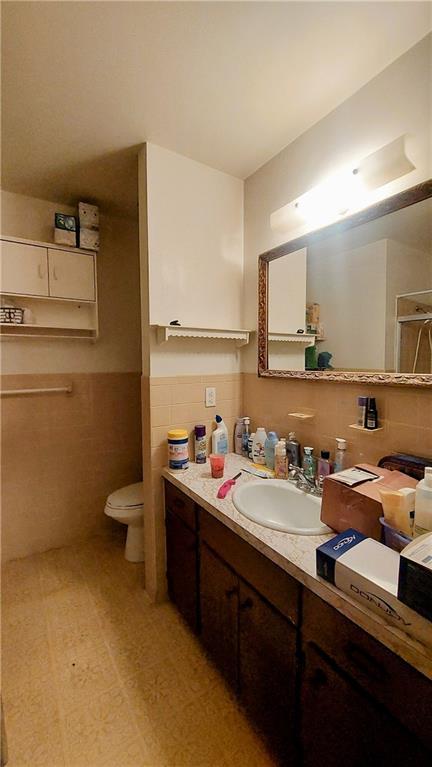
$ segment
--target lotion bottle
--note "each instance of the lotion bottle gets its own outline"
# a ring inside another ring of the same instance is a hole
[[[265,442],[264,447],[265,460],[267,467],[273,470],[275,466],[275,450],[276,444],[280,441],[277,435],[274,431],[270,431]]]
[[[265,460],[264,445],[267,439],[267,435],[264,427],[258,427],[255,434],[253,439],[252,450],[252,460],[256,463],[265,465],[266,461]]]
[[[345,439],[340,438],[336,438],[337,450],[336,448],[334,467],[334,473],[339,472],[344,469],[346,448],[347,448],[347,443]]]
[[[218,427],[212,432],[212,452],[215,454],[228,454],[228,430],[221,416],[216,414],[215,420]]]
[[[286,448],[286,442],[283,440],[279,440],[275,446],[274,456],[275,460],[274,466],[275,472],[275,479],[288,479],[288,462]]]
[[[426,467],[425,472],[424,479],[419,482],[416,487],[414,521],[414,538],[428,532],[432,532],[432,467]]]
[[[288,459],[289,464],[296,466],[300,466],[300,445],[296,437],[295,432],[290,432],[288,438],[286,442],[286,446]]]

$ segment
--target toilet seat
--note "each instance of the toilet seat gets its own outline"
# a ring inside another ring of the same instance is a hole
[[[143,483],[139,482],[122,488],[109,495],[106,502],[106,507],[117,511],[126,510],[141,509],[144,503],[143,490]]]
[[[109,495],[106,501],[104,512],[109,517],[128,526],[127,531],[125,551],[125,558],[129,561],[138,563],[144,561],[144,502],[143,483],[139,482],[122,488]]]

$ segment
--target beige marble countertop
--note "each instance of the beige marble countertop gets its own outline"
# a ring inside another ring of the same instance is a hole
[[[432,651],[417,639],[388,623],[384,618],[364,608],[331,584],[318,577],[316,573],[316,547],[333,536],[329,535],[315,536],[299,536],[272,530],[252,522],[236,510],[231,500],[232,490],[224,500],[217,499],[216,494],[223,480],[211,478],[209,461],[205,464],[191,463],[186,471],[173,471],[167,468],[162,471],[163,476],[241,537],[308,588],[421,672],[432,679]],[[226,459],[224,479],[232,477],[245,467],[250,466],[250,462],[240,456],[229,454]],[[238,484],[257,480],[253,475],[243,473],[237,481]]]

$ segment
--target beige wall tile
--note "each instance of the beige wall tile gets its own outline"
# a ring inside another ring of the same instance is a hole
[[[135,373],[47,375],[18,375],[2,377],[2,388],[38,388],[63,385],[72,381],[73,391],[71,395],[40,395],[2,399],[2,552],[4,561],[68,544],[105,529],[103,509],[107,495],[119,487],[140,480],[142,475],[141,436],[140,375]]]

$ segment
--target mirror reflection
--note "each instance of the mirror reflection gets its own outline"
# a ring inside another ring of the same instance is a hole
[[[269,262],[268,339],[269,368],[281,370],[327,370],[369,372],[432,373],[432,199],[428,199],[339,234],[316,240],[307,247]]]

